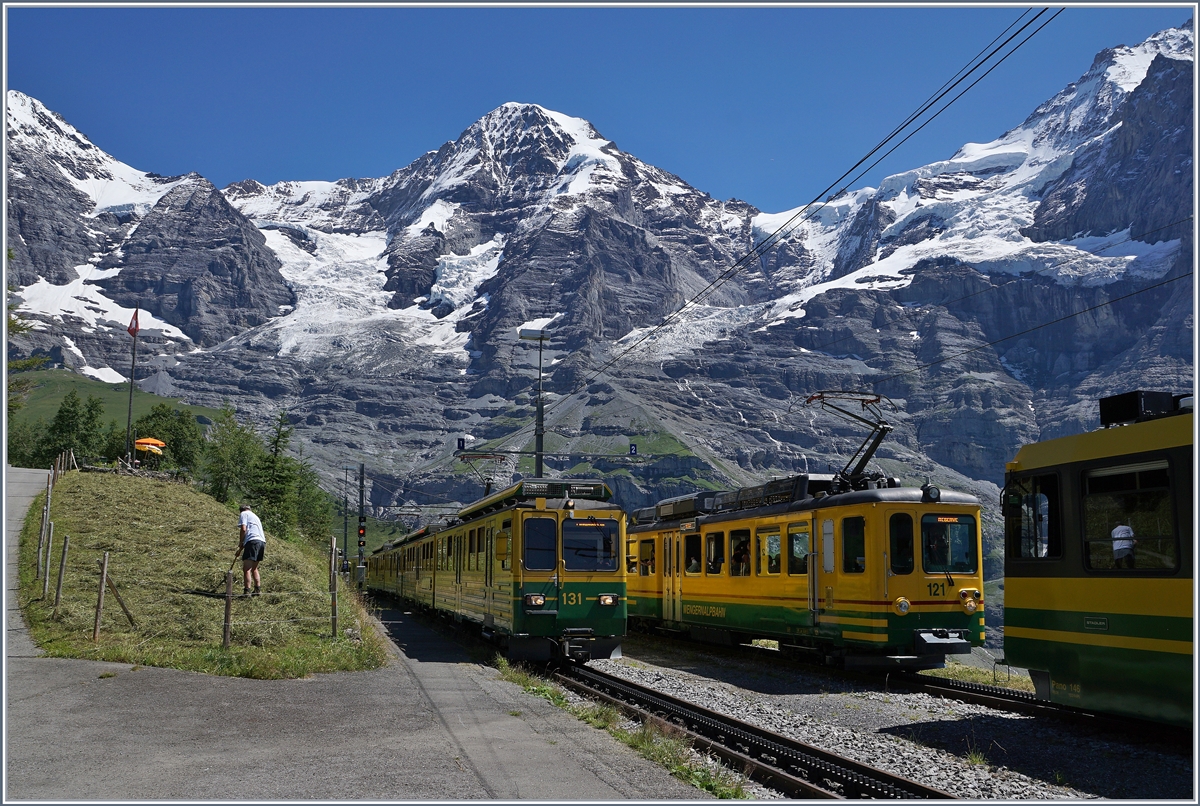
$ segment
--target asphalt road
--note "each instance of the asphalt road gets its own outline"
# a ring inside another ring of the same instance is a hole
[[[706,796],[599,731],[498,677],[495,670],[471,661],[463,649],[397,610],[383,612],[381,624],[394,641],[388,665],[370,672],[318,675],[299,680],[257,681],[111,663],[39,657],[15,610],[15,549],[22,508],[45,485],[45,473],[9,469],[6,487],[7,604],[4,800],[348,800],[529,799],[538,800],[699,799]]]

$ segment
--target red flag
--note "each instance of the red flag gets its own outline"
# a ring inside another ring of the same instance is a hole
[[[138,315],[139,309],[135,307],[135,311],[130,324],[127,330],[131,336],[135,338],[140,329],[138,321]]]

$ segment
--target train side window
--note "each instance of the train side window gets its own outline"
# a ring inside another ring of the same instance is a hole
[[[743,530],[731,530],[730,535],[730,576],[750,576],[750,529]]]
[[[1166,460],[1090,470],[1084,473],[1083,516],[1086,566],[1093,570],[1177,570],[1180,563],[1169,468]]]
[[[833,573],[835,569],[834,536],[834,521],[831,519],[826,519],[822,521],[821,541],[821,557],[822,571],[825,573]]]
[[[636,571],[638,559],[635,551],[636,541],[631,539],[626,542],[626,553],[627,573],[632,574]]]
[[[698,534],[690,534],[685,536],[684,541],[685,545],[684,550],[685,557],[684,562],[684,570],[685,574],[699,574],[701,570],[701,536]]]
[[[808,571],[808,562],[807,558],[810,552],[810,525],[806,522],[788,524],[788,575],[805,575]]]
[[[1060,504],[1058,476],[1052,473],[1040,475],[1010,478],[1004,492],[1004,513],[1007,554],[1010,558],[1033,559],[1048,559],[1061,557]]]
[[[496,556],[500,563],[500,570],[507,571],[512,567],[512,521],[504,521],[500,526],[500,531],[499,544],[496,550]]]
[[[843,518],[842,525],[843,573],[863,573],[865,569],[865,519],[861,516]]]
[[[724,551],[724,532],[706,533],[706,542],[705,567],[708,575],[718,576],[724,573],[725,556]]]
[[[475,570],[476,566],[477,549],[476,536],[476,531],[473,529],[468,531],[468,537],[467,554],[465,570]]]
[[[529,518],[524,523],[523,541],[524,547],[523,563],[526,570],[554,570],[556,566],[557,523],[553,518]]]
[[[655,541],[651,539],[647,540],[642,540],[639,545],[639,558],[638,573],[642,576],[651,576],[655,575]]]
[[[890,542],[889,560],[891,573],[897,575],[909,574],[913,572],[915,564],[912,515],[905,513],[896,513],[891,515],[889,522]]]
[[[756,531],[756,575],[776,575],[780,573],[781,555],[781,543],[779,526],[760,529]]]
[[[511,522],[505,522],[501,531],[496,535],[495,550],[495,560],[499,570],[508,570],[510,567],[510,558],[509,554],[510,542],[510,534]]]

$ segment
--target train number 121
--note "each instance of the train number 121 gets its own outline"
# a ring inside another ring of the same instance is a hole
[[[941,583],[929,583],[928,586],[930,596],[945,596],[945,582]]]

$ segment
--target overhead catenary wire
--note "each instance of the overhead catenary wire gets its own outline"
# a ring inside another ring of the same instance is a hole
[[[923,365],[879,379],[870,382],[872,387],[931,367],[1012,339],[1097,310],[1192,276],[1194,272],[1189,271],[1129,293],[1018,332],[1004,336]],[[753,430],[765,430],[770,423],[760,422],[736,430],[725,432],[725,439]],[[681,455],[678,451],[662,455]]]
[[[750,262],[791,232],[811,214],[810,209],[817,205],[818,210],[825,205],[819,200],[845,180],[855,181],[855,171],[952,90],[1010,43],[1049,9],[1043,9],[982,59],[973,58],[966,68],[959,71],[959,77],[946,84],[867,153],[777,229],[754,246],[748,253],[722,272],[703,289],[620,353],[592,372],[571,394],[588,385],[596,378],[678,317],[687,309],[700,303],[731,278],[745,269]],[[1008,58],[1034,34],[1051,20],[1046,22],[997,61],[984,76]],[[965,94],[964,90],[924,122],[916,131],[922,129]],[[845,191],[847,184],[837,191],[835,196]],[[915,131],[904,138],[901,143],[910,138]],[[977,79],[967,89],[978,83]]]
[[[1025,11],[984,49],[971,60],[868,152],[772,233],[755,245],[741,258],[721,273],[705,287],[619,353],[591,372],[572,390],[546,408],[547,413],[583,389],[680,316],[688,309],[697,305],[797,227],[810,215],[810,208],[824,206],[820,199],[849,177],[854,177],[855,171],[964,81],[995,57],[1050,9],[1043,8],[999,44],[995,44],[1030,12]],[[941,114],[984,77],[1007,59],[1060,13],[1061,9],[1019,42],[966,88],[934,113],[919,127],[898,143],[897,147]],[[524,431],[525,426],[497,444],[502,445],[516,438]],[[894,151],[894,146],[880,160]],[[835,196],[845,191],[845,185]]]
[[[547,411],[552,410],[590,384],[691,307],[697,305],[743,269],[802,222],[810,207],[817,203],[815,199],[802,208],[783,225],[756,245],[745,255],[711,282],[703,289],[617,355],[592,372],[574,389],[547,407]],[[1050,10],[1044,8],[980,61],[978,55],[872,150],[827,188],[818,197],[851,174],[895,137],[959,85]],[[925,369],[1090,312],[1166,285],[1192,274],[1188,272],[1094,306],[992,341],[897,374],[873,381],[874,385]],[[887,157],[976,85],[1061,13],[1059,9],[927,119],[860,172],[860,177]],[[982,289],[952,300],[934,304],[943,306],[1000,288],[1019,279],[1015,278],[1008,282]],[[524,426],[498,443],[497,447],[517,438],[532,426]],[[1024,11],[1021,16],[990,43],[989,48],[1022,20],[1029,11]],[[1132,236],[1102,248],[1101,252],[1137,239]],[[730,436],[770,424],[754,424],[729,433]],[[1076,258],[1038,271],[1044,273],[1081,258]],[[1158,229],[1164,229],[1189,220],[1190,216]],[[447,457],[427,465],[431,468],[451,457]],[[1159,230],[1153,230],[1138,237],[1143,237]],[[829,346],[848,337],[823,345]]]

